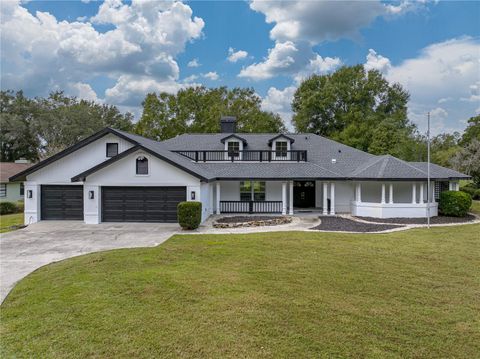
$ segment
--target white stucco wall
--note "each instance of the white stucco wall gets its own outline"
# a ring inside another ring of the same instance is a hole
[[[281,201],[282,199],[282,182],[280,181],[269,181],[271,182],[266,182],[266,200],[269,201]],[[288,190],[287,192],[287,199],[288,197]]]
[[[120,153],[132,147],[132,144],[112,134],[109,134],[70,154],[27,176],[27,181],[31,182],[35,182],[39,184],[71,184],[71,178],[80,173],[98,164],[107,160],[106,153],[106,143],[119,143],[119,153]]]
[[[6,188],[6,196],[4,197],[0,197],[0,202],[4,202],[8,201],[11,202],[15,202],[23,200],[24,195],[20,195],[20,188],[21,182],[7,182],[6,184],[5,182]]]

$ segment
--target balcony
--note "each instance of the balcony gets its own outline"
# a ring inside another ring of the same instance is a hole
[[[194,151],[172,151],[186,157],[195,162],[307,162],[307,150],[274,151],[266,150],[251,150],[235,151],[231,152],[222,150],[198,150]]]

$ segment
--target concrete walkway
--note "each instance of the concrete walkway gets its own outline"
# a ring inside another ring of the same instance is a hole
[[[89,225],[76,221],[43,221],[29,226],[24,229],[0,234],[0,302],[1,304],[16,282],[35,270],[47,264],[69,258],[89,253],[121,248],[146,247],[152,247],[164,242],[181,228],[176,224],[130,223],[105,223],[97,225]]]

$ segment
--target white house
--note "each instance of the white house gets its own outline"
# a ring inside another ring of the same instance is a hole
[[[339,213],[383,218],[396,217],[426,217],[429,208],[430,217],[438,214],[437,201],[439,193],[444,190],[459,190],[458,180],[470,178],[462,173],[431,164],[431,201],[427,204],[427,163],[406,162],[391,156],[375,156],[314,134],[252,134],[236,133],[235,118],[221,119],[221,133],[209,134],[186,134],[161,142],[113,129],[107,128],[12,177],[11,180],[25,180],[25,224],[46,220],[81,220],[93,224],[104,222],[176,222],[176,208],[179,201],[201,201],[203,205],[202,221],[214,213],[270,213],[293,214],[298,211],[316,209],[328,215]]]
[[[23,201],[24,195],[24,184],[20,181],[10,181],[9,178],[26,169],[33,165],[30,162],[23,159],[21,159],[14,162],[0,162],[0,202],[8,201],[11,202]]]

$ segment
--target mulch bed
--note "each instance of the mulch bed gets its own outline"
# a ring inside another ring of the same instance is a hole
[[[366,233],[371,232],[377,232],[389,230],[404,227],[403,225],[382,224],[364,223],[341,217],[320,217],[322,223],[316,227],[310,228],[315,230],[336,231],[358,232],[362,232]]]
[[[427,224],[426,218],[383,218],[362,217],[356,217],[356,218],[370,222],[380,223],[403,224]],[[473,221],[477,218],[472,215],[468,215],[465,217],[456,217],[442,216],[432,217],[430,223],[433,224],[444,224],[467,223]]]
[[[281,216],[233,216],[231,217],[223,217],[216,220],[217,223],[243,223],[257,221],[264,221],[278,219],[284,218]]]

